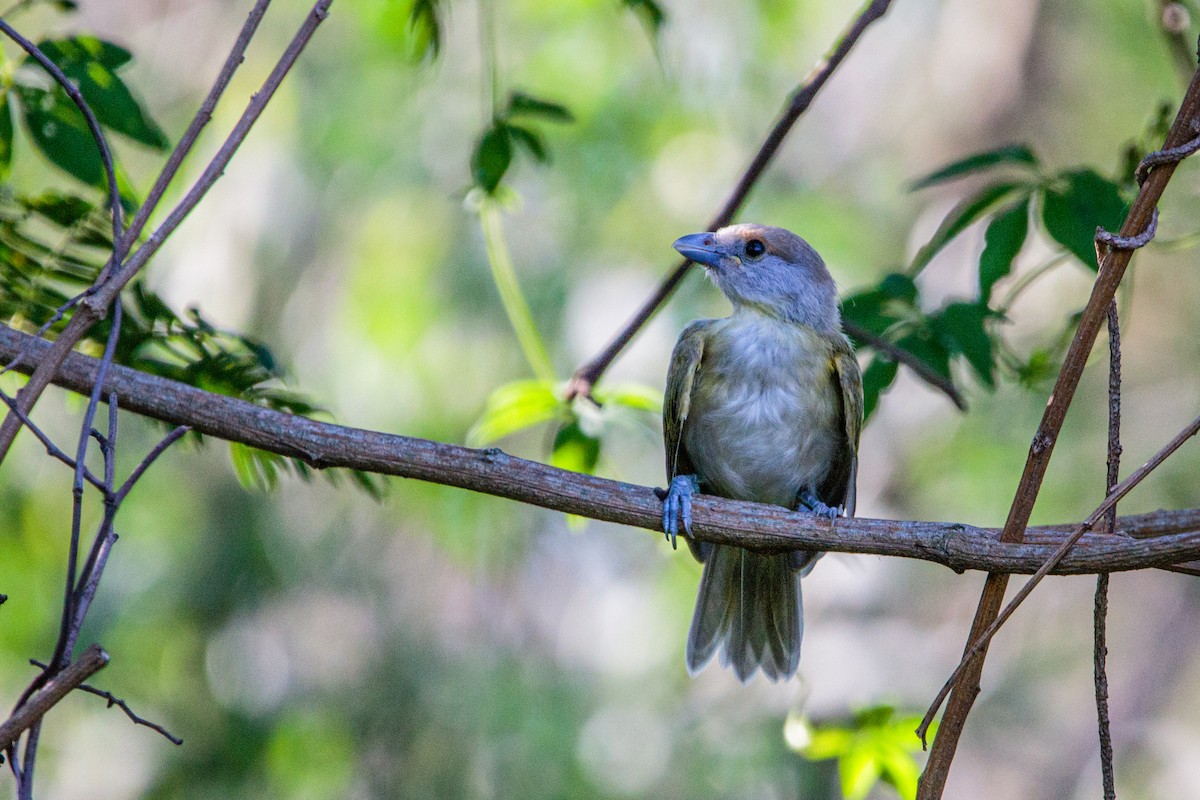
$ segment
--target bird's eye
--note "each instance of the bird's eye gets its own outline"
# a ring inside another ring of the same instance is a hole
[[[745,249],[746,255],[752,258],[757,258],[763,255],[766,250],[765,244],[760,240],[756,239],[752,239],[746,243]]]

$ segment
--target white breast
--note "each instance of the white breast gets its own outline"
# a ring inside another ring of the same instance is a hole
[[[715,325],[706,341],[704,357],[694,383],[691,407],[683,432],[684,444],[702,480],[718,495],[794,507],[797,492],[804,487],[815,491],[827,475],[843,436],[840,427],[840,399],[832,376],[829,344],[810,328],[777,321],[752,312],[739,313]]]

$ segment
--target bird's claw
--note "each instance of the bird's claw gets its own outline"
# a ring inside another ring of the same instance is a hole
[[[819,517],[823,517],[827,519],[831,522],[844,514],[844,507],[840,505],[836,506],[829,506],[816,497],[811,491],[806,490],[799,493],[797,497],[799,506]]]
[[[663,503],[662,522],[665,535],[673,549],[677,548],[678,521],[682,518],[684,534],[691,537],[692,508],[691,504],[692,496],[699,491],[698,477],[694,475],[677,475],[672,480]]]

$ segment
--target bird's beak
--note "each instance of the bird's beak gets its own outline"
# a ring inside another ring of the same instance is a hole
[[[686,258],[694,262],[710,267],[718,267],[725,255],[718,247],[713,233],[697,233],[681,237],[674,242],[673,247]]]

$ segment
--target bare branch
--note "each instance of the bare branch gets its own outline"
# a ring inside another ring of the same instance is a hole
[[[124,410],[191,428],[197,432],[307,461],[313,468],[347,468],[456,486],[580,516],[660,531],[662,503],[651,488],[571,472],[511,456],[495,448],[476,449],[411,437],[351,428],[284,413],[116,365],[109,369],[103,395],[119,394]],[[1000,543],[998,531],[955,523],[841,519],[832,524],[779,507],[701,496],[696,497],[694,530],[700,539],[758,549],[814,549],[915,558],[938,563],[958,571],[977,569],[1001,572],[1035,572],[1076,526],[1033,527],[1024,543]],[[1081,574],[1167,566],[1200,559],[1200,513],[1200,509],[1122,518],[1116,536],[1087,533],[1051,572],[1055,574]],[[98,371],[98,360],[72,352],[54,381],[81,394],[91,391]],[[50,345],[38,340],[28,347],[28,335],[0,325],[0,357],[26,347],[35,361]],[[1127,480],[1113,497],[1120,497],[1133,486]]]
[[[122,314],[121,306],[117,303],[103,355],[98,364],[97,380],[89,395],[89,400],[81,427],[75,460],[75,475],[72,489],[73,503],[66,578],[60,630],[51,664],[55,670],[62,668],[70,660],[82,619],[76,612],[76,588],[83,502],[83,472],[94,421],[99,406],[104,378],[111,366],[119,336]],[[103,540],[111,526],[112,504],[107,502],[105,520],[98,538]],[[111,459],[106,457],[106,479],[105,490],[106,500],[111,497]],[[110,447],[116,430],[110,430]]]
[[[147,469],[173,444],[189,431],[190,427],[182,425],[175,428],[155,446],[137,466],[115,494],[115,504],[120,505],[133,487],[144,474]]]
[[[1001,536],[1002,542],[1021,543],[1067,411],[1107,311],[1134,251],[1120,246],[1107,249],[1100,264],[1097,277],[1034,439]],[[918,787],[918,800],[936,800],[941,797],[963,726],[977,695],[986,652],[983,647],[956,684]],[[1153,219],[1158,201],[1179,162],[1187,154],[1176,150],[1171,161],[1153,164],[1119,232],[1120,238],[1131,239],[1145,232]],[[1196,138],[1200,109],[1200,70],[1196,71],[1163,146],[1166,153]],[[996,574],[987,578],[967,641],[968,652],[997,617],[1007,586],[1007,576]]]
[[[75,470],[76,462],[56,445],[25,413],[21,411],[15,400],[6,393],[0,391],[0,399],[17,417],[24,426],[28,428],[43,445],[48,455],[68,466]],[[84,474],[84,480],[104,492],[105,486],[103,481],[96,477],[85,465]]]
[[[109,660],[108,654],[97,645],[91,645],[78,659],[48,681],[44,686],[13,712],[9,718],[0,725],[0,749],[8,749],[22,733],[40,720],[42,716],[74,689],[107,664]]]
[[[245,52],[272,0],[257,0],[252,9],[209,92],[165,164],[144,202],[138,210],[130,224],[126,238],[126,248],[130,246],[141,233],[182,163],[191,150],[203,128],[211,121],[213,111],[237,69],[243,61]]]
[[[917,732],[924,740],[924,734],[949,691],[961,681],[964,675],[972,666],[972,660],[983,652],[994,635],[1046,575],[1051,573],[1083,536],[1115,507],[1118,501],[1122,498],[1179,448],[1186,441],[1200,432],[1200,416],[1181,431],[1151,459],[1112,491],[1100,506],[1071,532],[1017,593],[1003,610],[972,643],[963,656],[959,665],[945,684],[926,714]]]
[[[1116,800],[1106,663],[1107,652],[1106,635],[1109,583],[1109,574],[1102,573],[1097,576],[1093,615],[1093,665],[1094,691],[1097,713],[1098,740],[1104,800]],[[1121,412],[1121,341],[1118,308],[1115,298],[1109,305],[1107,320],[1109,344],[1108,427],[1106,494],[1111,494],[1119,480],[1120,457],[1122,453],[1120,432]],[[1105,531],[1111,535],[1116,528],[1117,510],[1115,504],[1105,515]]]
[[[98,689],[88,684],[81,684],[77,688],[81,691],[106,699],[108,708],[115,706],[119,707],[134,724],[147,727],[155,731],[174,744],[178,746],[183,744],[183,740],[175,736],[159,724],[149,721],[135,713],[125,701],[114,696],[111,692]],[[46,665],[36,660],[31,659],[29,663],[45,670]]]

